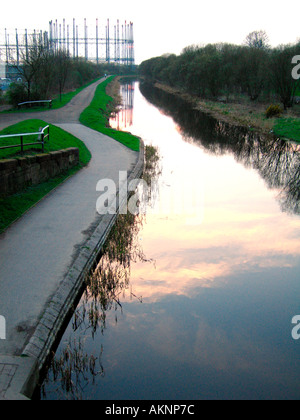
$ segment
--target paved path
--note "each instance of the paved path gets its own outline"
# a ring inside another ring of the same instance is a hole
[[[84,141],[92,154],[92,159],[89,165],[57,188],[0,236],[0,315],[4,316],[6,321],[6,340],[0,340],[0,355],[19,357],[23,352],[25,347],[32,336],[44,311],[70,268],[99,221],[99,216],[96,212],[96,202],[99,195],[96,190],[96,184],[101,179],[113,179],[118,186],[119,170],[131,172],[138,162],[139,154],[128,149],[119,143],[78,123],[78,118],[81,112],[91,101],[97,84],[94,84],[79,95],[67,106],[58,112],[54,110],[36,114],[30,114],[30,118],[41,118],[58,126]],[[0,398],[7,394],[3,384],[7,387],[18,364],[1,362],[0,356]],[[10,125],[6,115],[3,119],[0,114],[0,126]],[[20,120],[21,114],[13,116],[15,120]]]
[[[39,112],[9,113],[0,114],[0,130],[18,122],[28,119],[40,119],[53,124],[62,123],[66,122],[69,123],[78,123],[80,114],[91,102],[94,96],[95,91],[98,85],[106,79],[103,78],[83,90],[78,94],[64,107],[60,109],[55,110],[51,110]]]

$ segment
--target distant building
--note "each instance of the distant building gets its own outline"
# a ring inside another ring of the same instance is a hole
[[[12,82],[11,79],[4,78],[0,78],[0,89],[1,91],[5,91],[8,90],[8,89]]]
[[[21,81],[22,80],[20,76],[20,72],[18,67],[14,65],[9,64],[7,65],[6,66],[6,75],[5,77],[9,79],[13,82]]]
[[[0,88],[2,91],[6,91],[12,83],[15,83],[22,82],[22,78],[19,71],[18,67],[13,65],[0,63],[0,69],[1,67],[0,76]]]

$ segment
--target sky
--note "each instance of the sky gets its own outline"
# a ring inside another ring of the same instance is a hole
[[[152,0],[148,2],[140,0],[123,0],[103,1],[87,0],[81,2],[54,0],[44,3],[39,0],[15,0],[12,8],[9,2],[1,6],[0,27],[0,33],[4,33],[4,28],[16,29],[33,29],[48,30],[50,20],[57,20],[62,23],[64,17],[71,28],[74,17],[77,24],[82,26],[85,18],[89,27],[95,28],[95,19],[99,17],[99,25],[105,26],[108,17],[113,27],[117,20],[134,23],[135,55],[137,64],[146,59],[168,53],[180,54],[183,48],[190,45],[223,42],[242,44],[249,33],[255,30],[266,30],[272,46],[296,42],[300,37],[300,28],[299,19],[300,5],[299,0],[287,0],[280,2],[273,0],[252,0],[247,2],[239,0],[186,0],[182,1],[174,0]]]

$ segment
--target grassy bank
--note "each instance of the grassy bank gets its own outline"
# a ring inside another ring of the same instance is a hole
[[[282,138],[285,138],[290,139],[299,143],[300,143],[300,118],[297,119],[293,118],[280,118],[275,122],[274,127],[274,133],[278,136]]]
[[[87,87],[96,82],[100,78],[97,78],[75,90],[70,91],[62,94],[60,98],[60,94],[55,95],[52,100],[52,104],[51,108],[52,110],[59,109],[63,107],[69,103],[75,96]],[[48,105],[43,106],[36,106],[32,108],[28,108],[16,109],[14,108],[8,111],[3,111],[3,113],[22,113],[35,112],[48,111],[49,109]]]
[[[50,142],[45,145],[45,152],[55,151],[72,147],[78,147],[79,153],[80,164],[64,174],[36,186],[29,187],[25,191],[0,200],[0,232],[2,232],[12,223],[20,217],[51,191],[68,178],[79,170],[89,162],[91,158],[91,154],[82,141],[68,133],[57,127],[50,125]],[[47,123],[40,120],[28,120],[7,128],[0,133],[0,135],[21,133],[38,131],[40,127],[46,127]],[[15,149],[0,150],[0,159],[14,157],[18,158],[21,154],[15,152]],[[5,140],[5,144],[17,144],[18,140],[17,138]],[[28,150],[26,154],[30,154],[41,153],[40,148],[37,150]],[[4,145],[3,139],[0,144]]]
[[[72,135],[61,129],[42,120],[34,119],[29,119],[6,128],[0,132],[0,135],[6,135],[22,133],[38,132],[41,127],[50,126],[50,141],[46,141],[45,146],[45,153],[47,153],[71,147],[78,147],[81,165],[86,165],[91,158],[91,154],[83,142]],[[0,159],[15,157],[21,156],[19,152],[15,153],[17,149],[7,149],[3,150],[0,150]],[[17,137],[15,138],[1,139],[1,146],[18,144],[21,140]],[[33,150],[29,147],[25,148],[25,153],[41,153],[41,146]],[[37,140],[36,136],[30,137],[24,137],[24,142],[28,143]]]
[[[107,122],[114,107],[114,99],[108,95],[106,90],[109,84],[113,81],[113,77],[110,77],[103,83],[99,85],[96,91],[92,103],[82,113],[80,117],[80,122],[84,125],[92,129],[102,133],[114,139],[129,148],[135,151],[139,151],[140,143],[138,138],[127,132],[118,131],[109,127]]]
[[[204,100],[198,97],[186,93],[178,89],[159,83],[155,83],[156,87],[167,92],[181,97],[188,102],[192,104],[194,108],[210,115],[219,120],[224,121],[232,125],[247,127],[249,129],[265,135],[273,135],[290,140],[300,142],[300,106],[296,105],[285,112],[281,118],[267,118],[265,112],[270,103],[259,103],[251,101],[247,98],[241,97],[239,101],[225,103],[209,100]]]
[[[78,147],[80,164],[85,165],[91,160],[91,154],[83,142],[60,128],[41,120],[26,120],[6,128],[0,132],[0,136],[5,135],[21,133],[27,133],[38,132],[41,127],[50,126],[50,141],[46,141],[45,146],[45,153],[54,152],[57,150],[66,149],[69,147]],[[3,150],[0,150],[0,159],[5,159],[20,156],[20,152],[16,152],[17,149],[7,149]],[[20,139],[16,136],[15,138],[1,139],[1,146],[7,146],[20,143]],[[37,147],[35,150],[30,147],[25,147],[25,154],[41,153],[41,147]],[[24,142],[28,143],[37,141],[36,136],[24,137]]]

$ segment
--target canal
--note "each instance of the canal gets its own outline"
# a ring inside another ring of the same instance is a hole
[[[143,138],[145,144],[157,147],[159,158],[151,173],[152,189],[148,198],[146,215],[128,217],[119,222],[109,248],[104,254],[62,338],[53,361],[37,396],[43,400],[64,399],[132,400],[271,399],[300,399],[300,342],[292,337],[293,317],[300,314],[300,147],[294,144],[258,136],[249,131],[226,125],[200,113],[174,97],[145,84],[130,83],[120,87],[124,102],[122,110],[110,123],[113,127],[129,131]]]

